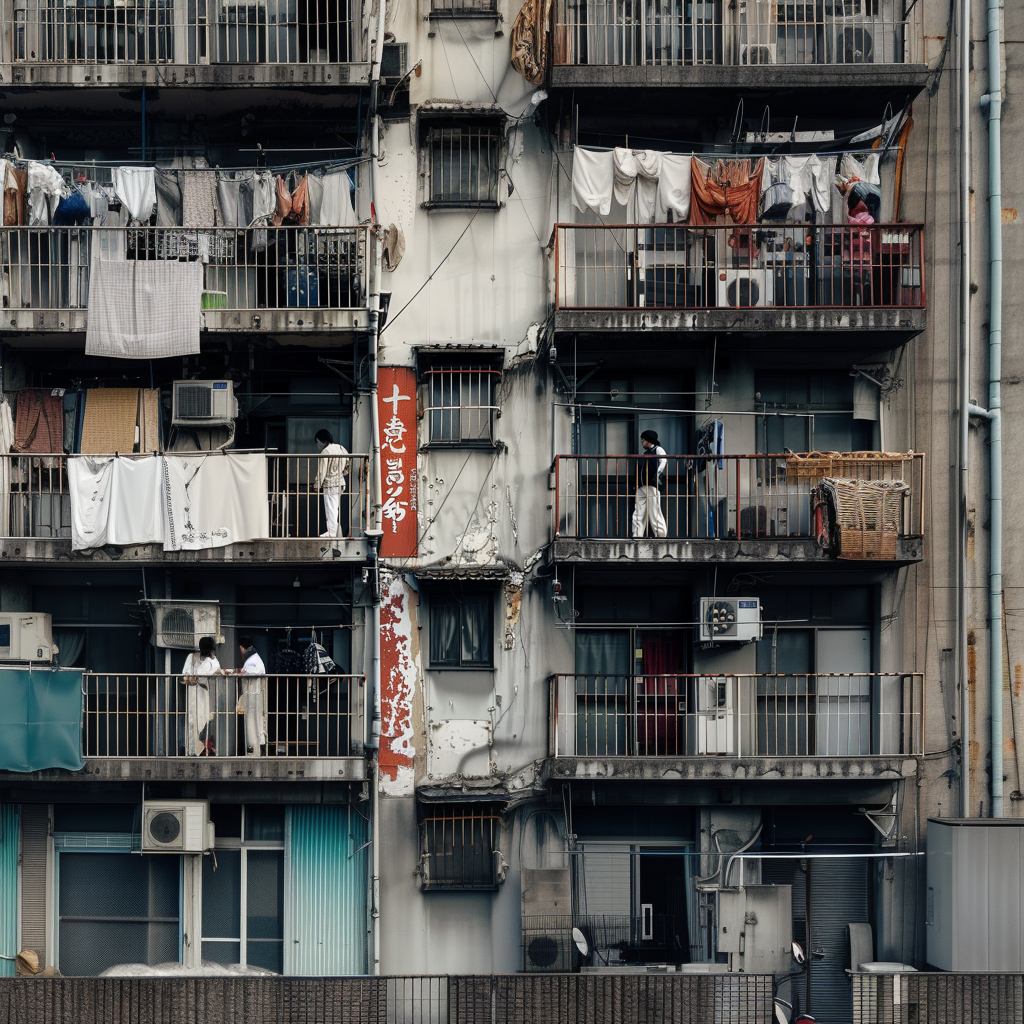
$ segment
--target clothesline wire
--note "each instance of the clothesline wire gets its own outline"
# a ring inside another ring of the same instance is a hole
[[[162,171],[215,172],[228,173],[265,170],[271,174],[281,175],[301,170],[336,169],[347,169],[370,161],[368,156],[338,160],[312,161],[262,168],[252,166],[234,167],[219,166],[198,168],[162,167],[151,161],[120,161],[116,162],[89,160],[70,161],[66,160],[37,160],[7,155],[1,158],[15,165],[27,167],[30,162],[52,167],[63,174],[81,170],[113,170],[120,167],[138,168],[142,169],[151,168]]]
[[[716,152],[699,151],[672,153],[670,154],[685,157],[690,156],[706,162],[725,160],[776,158],[789,156],[799,158],[814,156],[825,156],[823,157],[850,155],[858,156],[877,155],[893,150],[901,150],[902,146],[897,145],[885,150],[873,147],[861,148],[844,147],[836,150],[820,150],[804,153],[789,153],[767,152],[760,153]],[[608,147],[577,144],[573,147],[591,152],[610,153],[619,147]],[[629,147],[631,151],[638,151],[633,147]],[[666,154],[670,151],[658,151]]]

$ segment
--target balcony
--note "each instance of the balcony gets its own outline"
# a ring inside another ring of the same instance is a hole
[[[358,0],[331,0],[318,4],[281,0],[233,0],[221,4],[210,0],[72,0],[58,4],[48,0],[3,0],[0,7],[6,31],[0,43],[5,79],[17,85],[173,86],[358,86],[368,84],[370,66],[365,29],[369,8]]]
[[[673,0],[664,4],[577,3],[572,0],[556,0],[551,81],[554,88],[633,88],[688,87],[723,91],[806,89],[808,99],[822,89],[859,87],[875,97],[899,98],[899,104],[922,88],[928,72],[918,43],[922,38],[921,12],[892,0],[829,0],[825,3],[781,2],[774,0]]]
[[[769,771],[783,778],[820,778],[846,774],[856,764],[856,774],[865,779],[901,776],[916,769],[906,761],[922,754],[924,682],[920,673],[799,674],[659,675],[556,675],[550,682],[550,774],[555,778],[661,779],[669,766],[675,779],[755,779]]]
[[[925,328],[923,229],[920,225],[826,225],[758,224],[721,226],[647,225],[560,225],[556,225],[555,328],[561,332],[602,334],[639,330],[725,336],[771,335],[780,340],[796,333],[813,334],[842,330],[881,348],[907,341]]]
[[[7,482],[7,495],[0,489],[0,502],[7,501],[7,516],[0,515],[0,562],[16,563],[58,560],[66,565],[93,565],[103,561],[128,561],[146,563],[217,562],[233,565],[365,560],[368,551],[365,538],[367,518],[369,455],[348,455],[337,521],[328,523],[322,497],[315,484],[320,456],[266,454],[266,480],[252,479],[244,493],[235,496],[235,503],[248,506],[265,501],[267,510],[250,508],[246,521],[261,524],[256,532],[263,534],[227,542],[212,540],[206,546],[196,547],[193,542],[169,546],[166,532],[163,540],[130,536],[136,528],[132,522],[109,528],[103,544],[85,549],[76,547],[72,523],[79,497],[69,475],[69,462],[85,456],[30,454],[0,456],[0,483]],[[216,526],[203,520],[223,515],[230,504],[220,492],[208,511],[200,497],[187,511],[194,530],[216,534]],[[206,464],[206,471],[221,475],[215,462],[223,453],[177,453],[166,457]],[[153,454],[121,458],[132,463],[162,458]],[[171,511],[177,514],[173,492],[168,491]],[[182,536],[188,523],[178,522],[177,535]],[[223,475],[223,487],[231,486],[231,475]],[[102,461],[112,456],[88,456]]]
[[[668,534],[662,538],[637,536],[632,522],[639,464],[637,456],[557,456],[554,557],[560,561],[632,565],[639,563],[775,562],[833,564],[835,559],[861,564],[906,564],[923,558],[924,462],[923,454],[891,455],[879,453],[819,454],[789,455],[669,456],[660,494]],[[856,489],[841,483],[825,485],[822,481],[874,481],[892,486],[880,488],[885,500],[870,497],[850,502],[846,494]]]
[[[126,262],[159,260],[203,263],[202,319],[204,332],[295,336],[309,344],[337,345],[338,333],[368,330],[367,291],[367,229],[314,227],[226,228],[195,229],[151,227],[117,229],[86,227],[20,228],[0,228],[0,324],[9,338],[20,334],[34,342],[41,335],[85,334],[88,318],[90,267],[94,253],[120,253]]]
[[[82,747],[86,768],[72,777],[87,781],[144,779],[235,780],[242,775],[265,781],[282,780],[361,781],[365,776],[361,734],[366,677],[354,675],[268,675],[265,680],[267,746],[258,753],[247,752],[243,715],[236,713],[241,676],[229,675],[203,677],[208,684],[210,719],[200,739],[195,735],[195,686],[187,686],[182,676],[158,674],[84,674],[83,681]],[[206,749],[204,756],[194,756],[195,749]]]

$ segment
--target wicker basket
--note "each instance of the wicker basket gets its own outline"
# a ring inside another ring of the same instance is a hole
[[[896,557],[898,540],[902,530],[902,511],[904,499],[909,492],[909,486],[903,481],[862,480],[847,478],[826,478],[823,483],[834,504],[838,531],[838,558],[848,560],[892,560]]]
[[[861,452],[811,452],[804,455],[793,454],[786,458],[787,479],[820,482],[826,478],[840,478],[877,480],[881,479],[898,480],[914,457],[913,453],[901,453],[865,451]]]

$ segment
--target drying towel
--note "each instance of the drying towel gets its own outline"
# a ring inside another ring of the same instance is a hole
[[[711,166],[698,158],[692,157],[691,183],[693,203],[692,222],[696,224],[713,224],[717,217],[728,214],[735,224],[751,224],[756,221],[764,167],[763,158],[752,169],[750,160],[718,160],[713,172]]]
[[[162,542],[164,531],[164,490],[160,459],[154,456],[136,458],[75,456],[69,459],[68,478],[71,505],[73,550],[84,550],[111,545],[121,546]]]
[[[157,169],[155,183],[157,213],[157,225],[164,227],[182,226],[182,191],[177,178],[177,172]]]
[[[637,173],[637,162],[632,150],[616,147],[613,151],[612,157],[613,171],[613,195],[617,204],[626,205],[632,196]]]
[[[684,222],[689,218],[691,201],[691,158],[685,155],[666,153],[662,156],[656,203],[655,219],[659,223],[667,222],[670,211],[675,222]]]
[[[880,153],[866,154],[862,159],[850,154],[844,154],[841,159],[839,167],[839,176],[845,180],[855,178],[868,184],[879,186],[881,182],[879,172]]]
[[[159,427],[160,421],[160,395],[157,389],[151,390],[147,389],[139,391],[139,405],[138,420],[139,434],[138,451],[143,452],[154,452],[160,449]]]
[[[322,179],[323,191],[319,217],[316,222],[322,226],[343,227],[354,226],[357,222],[352,202],[349,173],[343,169],[325,173]]]
[[[83,422],[80,449],[83,454],[107,454],[132,452],[137,439],[138,389],[109,388],[88,390],[85,395]]]
[[[206,549],[269,536],[269,515],[266,455],[262,453],[225,452],[166,456],[162,457],[165,516],[164,551]]]
[[[613,169],[612,154],[608,152],[594,152],[576,147],[573,157],[572,180],[573,203],[579,211],[591,210],[600,216],[607,216],[610,212],[613,184]]]
[[[113,182],[116,195],[127,210],[132,220],[138,222],[148,221],[156,204],[156,179],[155,168],[120,167],[113,169]]]
[[[27,182],[29,217],[29,226],[44,226],[49,225],[66,188],[63,178],[52,166],[29,160],[27,167]]]
[[[203,266],[198,262],[113,260],[94,258],[92,263],[87,316],[86,354],[138,359],[157,358],[198,354],[200,350],[201,304],[203,285]]]
[[[14,451],[57,455],[63,451],[63,394],[62,390],[40,389],[26,389],[18,392],[15,422]]]
[[[656,216],[658,190],[664,156],[660,151],[643,150],[635,152],[637,174],[636,187],[637,209],[638,219],[644,222],[652,221]]]
[[[217,200],[217,182],[215,173],[208,170],[179,170],[178,175],[182,196],[182,225],[187,228],[212,228],[216,222]]]

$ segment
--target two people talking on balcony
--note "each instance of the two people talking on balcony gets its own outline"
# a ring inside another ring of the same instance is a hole
[[[660,446],[657,431],[644,429],[640,436],[642,451],[636,461],[637,486],[632,524],[633,538],[644,538],[649,528],[655,538],[667,537],[667,524],[661,509],[661,498],[660,491],[667,465],[667,452]]]
[[[323,538],[346,536],[348,525],[342,519],[342,496],[346,489],[346,475],[349,453],[342,445],[334,441],[332,434],[327,429],[320,429],[314,437],[320,451],[315,484],[323,499],[326,530],[319,535]]]

